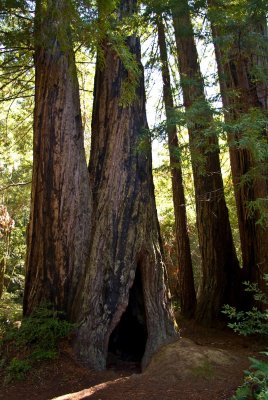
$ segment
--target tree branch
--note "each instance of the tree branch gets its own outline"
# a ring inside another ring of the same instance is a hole
[[[0,192],[2,192],[10,188],[11,187],[25,186],[31,184],[32,182],[33,181],[29,181],[27,182],[22,182],[12,183],[4,187],[0,187]]]

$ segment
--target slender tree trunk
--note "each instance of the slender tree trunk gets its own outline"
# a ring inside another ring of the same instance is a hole
[[[236,21],[235,26],[231,20],[232,16],[223,23],[221,18],[216,19],[214,14],[216,9],[219,16],[223,11],[220,2],[210,1],[210,19],[212,27],[216,57],[220,80],[221,91],[225,113],[225,120],[229,123],[235,123],[249,113],[252,109],[267,110],[268,106],[268,84],[255,73],[258,71],[262,73],[262,78],[266,76],[266,82],[268,74],[267,40],[268,38],[266,17],[258,10],[258,16],[252,15],[248,24],[244,25]],[[257,282],[263,290],[268,291],[263,278],[268,272],[268,232],[267,225],[262,225],[257,222],[262,216],[257,210],[250,214],[248,205],[260,200],[264,206],[262,212],[268,216],[267,199],[268,195],[267,176],[267,160],[257,161],[252,148],[242,143],[249,133],[236,130],[236,133],[230,132],[228,137],[230,153],[231,168],[236,200],[243,264],[243,280]],[[267,129],[260,132],[256,140],[262,142],[267,136]],[[244,179],[249,174],[253,175],[251,179]],[[228,30],[229,36],[225,37]],[[255,171],[259,171],[256,175]]]
[[[219,317],[223,303],[235,304],[235,300],[238,281],[239,266],[233,242],[227,207],[225,202],[223,184],[220,165],[218,140],[215,134],[208,133],[212,117],[204,95],[204,86],[201,74],[187,0],[182,0],[173,10],[173,16],[182,90],[187,119],[195,189],[197,226],[202,263],[202,270],[203,274],[196,315],[197,320],[201,322],[207,322]]]
[[[0,300],[2,296],[4,291],[5,279],[5,274],[7,266],[7,260],[10,254],[10,237],[13,227],[14,229],[15,224],[14,220],[11,218],[8,212],[6,207],[4,205],[0,205],[0,239],[2,242],[2,256],[0,260]]]
[[[84,289],[83,321],[78,333],[76,348],[80,358],[90,366],[96,369],[105,369],[107,354],[111,347],[110,338],[123,319],[132,300],[130,294],[135,292],[136,279],[139,275],[141,288],[140,297],[145,313],[138,312],[138,318],[146,337],[146,344],[141,365],[146,366],[152,354],[164,343],[176,335],[167,292],[165,268],[163,264],[153,186],[150,144],[148,140],[146,150],[139,149],[140,142],[144,136],[144,131],[147,127],[145,104],[144,79],[140,62],[140,44],[138,38],[133,35],[126,40],[127,49],[134,57],[140,67],[140,76],[135,99],[130,105],[122,105],[121,92],[129,74],[108,39],[103,41],[101,56],[98,60],[95,81],[92,131],[92,145],[90,163],[90,175],[93,186],[93,233],[91,241],[89,266],[90,272],[85,280]],[[131,15],[135,6],[135,0],[121,0],[119,18],[125,15]],[[136,341],[136,331],[128,333]]]
[[[186,203],[184,193],[181,164],[176,126],[171,122],[174,115],[174,105],[170,77],[164,27],[162,16],[157,19],[158,40],[160,55],[163,84],[163,92],[167,123],[168,142],[170,161],[172,180],[172,189],[174,208],[176,237],[178,260],[178,274],[179,290],[181,306],[181,312],[183,316],[190,318],[194,315],[196,304],[196,296],[194,284],[193,272],[189,239],[187,226]]]
[[[42,302],[49,302],[56,308],[64,311],[70,316],[77,285],[84,272],[88,252],[91,209],[89,179],[84,150],[79,98],[79,91],[69,25],[70,11],[67,0],[36,1],[35,33],[35,65],[36,73],[35,88],[34,143],[32,192],[26,268],[26,281],[24,299],[24,314],[29,314]]]
[[[1,300],[4,290],[4,279],[6,267],[6,259],[4,256],[0,261],[0,298]]]

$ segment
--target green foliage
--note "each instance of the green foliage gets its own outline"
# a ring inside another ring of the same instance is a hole
[[[57,356],[58,355],[56,350],[48,350],[38,349],[34,351],[33,351],[31,355],[31,359],[37,361],[41,361],[52,360],[56,358]]]
[[[173,302],[177,301],[178,291],[178,279],[177,248],[175,230],[175,222],[171,183],[171,173],[169,163],[168,149],[166,147],[158,156],[157,160],[159,164],[153,171],[157,209],[163,245],[167,267],[170,287],[173,298]],[[179,141],[183,144],[179,150],[178,149],[184,173],[183,179],[184,181],[184,188],[187,202],[186,206],[188,227],[188,232],[191,245],[191,253],[193,265],[194,278],[197,287],[200,281],[200,254],[195,219],[195,208],[193,186],[190,161],[189,163],[188,147],[185,143],[185,137],[181,137]]]
[[[14,293],[19,290],[22,295],[23,286],[24,266],[26,243],[26,228],[29,214],[30,196],[30,188],[32,169],[32,133],[34,100],[33,96],[34,82],[33,59],[33,38],[32,34],[33,26],[33,2],[19,1],[6,1],[0,12],[1,31],[0,36],[1,47],[0,52],[0,147],[0,205],[6,207],[10,216],[14,221],[15,225],[11,232],[0,239],[0,261],[2,261],[2,273],[4,273],[4,279],[0,279],[0,294],[4,286],[4,290]]]
[[[138,63],[135,57],[135,54],[132,53],[131,44],[133,47],[133,42],[135,39],[135,20],[137,23],[137,19],[136,15],[131,16],[125,16],[119,21],[118,16],[112,24],[113,29],[107,29],[107,36],[110,41],[113,48],[116,54],[121,61],[126,71],[126,77],[123,79],[121,84],[120,101],[121,106],[126,107],[130,105],[135,100],[137,95],[136,91],[140,80],[141,72],[141,67]],[[129,39],[132,35],[132,40],[130,41]]]
[[[26,373],[30,370],[31,366],[29,362],[25,360],[21,360],[16,358],[13,358],[6,369],[6,373],[7,373],[6,377],[6,381],[7,383],[14,380],[23,380],[25,377]]]
[[[243,385],[237,389],[236,394],[230,400],[268,400],[268,360],[266,359],[265,361],[254,358],[249,358],[251,362],[250,369],[251,370],[245,371],[245,376]],[[262,352],[263,355],[268,356],[268,352]]]
[[[29,214],[32,153],[31,146],[31,128],[32,120],[30,117],[27,122],[24,120],[24,127],[21,123],[24,118],[24,112],[20,105],[19,105],[12,107],[12,113],[7,116],[5,122],[0,116],[0,150],[1,155],[0,168],[0,204],[5,206],[10,216],[14,221],[14,226],[10,233],[0,239],[0,259],[4,259],[5,269],[5,274],[4,284],[7,290],[12,290],[19,285],[22,292],[22,277],[24,274],[24,265],[26,245],[26,230]],[[5,106],[0,103],[0,113],[5,113]],[[18,115],[19,111],[21,114],[19,119]],[[28,113],[32,110],[28,108]]]
[[[99,12],[101,17],[106,18],[114,11],[118,2],[117,0],[97,0],[97,4]]]
[[[252,217],[257,214],[257,219],[256,224],[260,225],[264,228],[268,228],[268,200],[267,198],[263,198],[259,197],[254,201],[250,201],[246,203],[248,211],[250,217]]]
[[[0,239],[0,261],[2,261],[2,271],[5,275],[0,281],[0,294],[4,285],[5,289],[14,292],[19,289],[22,293],[23,282],[25,251],[26,245],[25,241],[26,229],[29,213],[32,154],[32,129],[34,73],[33,68],[33,54],[32,37],[33,21],[30,2],[20,1],[6,1],[0,13],[1,30],[0,35],[1,48],[0,53],[0,150],[0,205],[6,207],[10,217],[14,220],[15,225],[11,232]]]
[[[247,335],[253,334],[268,335],[268,310],[260,311],[255,305],[250,311],[237,311],[236,308],[226,305],[224,308],[223,313],[227,315],[231,319],[235,322],[228,323],[228,326],[238,333],[246,336]],[[245,282],[246,291],[252,293],[256,302],[261,303],[264,305],[268,305],[268,297],[258,288],[257,284],[253,284],[249,282]],[[267,285],[268,283],[268,274],[265,278]]]
[[[261,354],[265,356],[265,359],[248,358],[251,362],[250,369],[246,371],[243,385],[237,389],[236,393],[230,400],[268,400],[268,359],[267,361],[268,352],[262,352]],[[255,334],[268,335],[268,310],[261,311],[256,307],[254,307],[250,310],[245,312],[236,310],[235,308],[229,306],[225,306],[223,313],[235,321],[227,325],[240,334],[245,335]],[[264,305],[268,305],[268,297],[259,289],[257,285],[246,282],[246,291],[253,293],[256,301]],[[265,278],[268,285],[268,274]]]
[[[126,107],[130,105],[136,99],[137,95],[136,90],[138,86],[139,80],[141,73],[140,66],[135,59],[135,56],[131,52],[130,48],[128,48],[124,41],[124,38],[120,35],[113,35],[112,40],[113,46],[116,53],[122,62],[127,73],[127,77],[122,81],[121,85],[120,102],[121,106]]]
[[[223,176],[224,184],[224,192],[229,214],[229,218],[235,247],[236,248],[236,252],[240,265],[242,265],[242,260],[241,245],[239,232],[238,219],[235,199],[234,188],[230,171],[230,164],[229,153],[227,150],[223,152],[223,146],[221,146],[222,150],[221,157],[221,164]]]
[[[84,136],[84,143],[87,160],[89,157],[90,152],[91,136],[91,124],[92,114],[94,82],[95,64],[95,58],[86,48],[82,47],[76,53],[75,55],[79,85],[80,93],[80,100],[82,121]]]
[[[236,120],[229,123],[227,122],[224,123],[224,129],[236,139],[231,144],[232,146],[236,146],[242,149],[246,149],[250,151],[254,160],[259,161],[263,161],[267,159],[268,155],[268,147],[266,137],[266,129],[268,122],[268,115],[266,110],[252,108],[247,112],[245,112],[235,119]],[[239,136],[242,131],[244,135]]]
[[[257,307],[253,307],[250,311],[236,311],[235,308],[229,306],[225,306],[224,313],[228,315],[231,318],[236,320],[236,322],[230,323],[227,325],[231,328],[236,332],[243,335],[249,335],[255,333],[262,334],[268,334],[268,312],[264,312],[260,311]]]
[[[21,320],[22,316],[22,310],[21,297],[19,297],[17,293],[11,293],[5,292],[2,298],[1,297],[0,308],[0,341],[6,333],[14,321],[16,321]]]
[[[12,329],[6,333],[5,340],[14,341],[14,344],[19,348],[30,347],[32,351],[43,350],[55,350],[60,339],[68,336],[73,328],[73,325],[64,319],[62,314],[51,309],[46,306],[41,306],[30,316],[22,320],[21,328],[17,329]]]
[[[6,366],[5,370],[8,381],[15,379],[23,379],[26,372],[37,362],[55,359],[58,354],[58,345],[60,340],[67,337],[74,330],[74,325],[63,319],[63,314],[52,309],[46,305],[40,307],[29,317],[25,318],[20,322],[15,323],[9,320],[2,324],[2,338],[0,341],[0,346],[2,354],[2,359],[7,358]],[[8,362],[8,355],[12,348],[12,352],[19,355]],[[9,351],[4,350],[8,347]],[[2,362],[2,368],[4,367]]]

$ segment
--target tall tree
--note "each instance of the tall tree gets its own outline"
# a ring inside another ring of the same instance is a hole
[[[81,291],[83,299],[83,313],[76,343],[76,348],[79,355],[88,365],[97,369],[105,369],[108,352],[117,350],[124,351],[138,344],[143,367],[147,364],[152,354],[165,342],[176,335],[166,285],[166,273],[162,258],[162,254],[154,195],[150,141],[144,138],[144,131],[148,129],[146,119],[144,81],[141,63],[140,42],[137,35],[133,34],[125,39],[121,53],[126,56],[125,63],[128,63],[128,70],[119,57],[118,41],[107,37],[102,39],[102,47],[99,51],[95,81],[92,129],[92,144],[89,171],[93,187],[93,226],[90,248],[89,271]],[[117,11],[117,19],[113,23],[113,31],[116,32],[116,25],[126,17],[131,17],[136,7],[136,0],[122,0]],[[123,93],[128,83],[136,74],[136,87],[133,100],[125,103]],[[121,337],[128,348],[122,348]],[[140,146],[142,140],[148,143],[144,146]],[[107,15],[102,13],[101,18],[106,19]]]
[[[175,226],[178,261],[178,277],[181,311],[182,315],[189,318],[194,315],[196,304],[196,297],[194,283],[190,244],[187,226],[186,203],[184,192],[181,164],[179,152],[179,146],[176,126],[172,121],[174,118],[174,104],[169,70],[167,49],[166,44],[164,23],[161,15],[156,17],[156,22],[158,34],[158,41],[160,56],[163,85],[163,96],[164,100],[167,123],[168,145],[169,151],[172,182],[172,189],[175,220]]]
[[[225,202],[223,184],[220,164],[218,140],[215,133],[211,131],[212,116],[204,94],[204,85],[201,73],[190,15],[188,0],[182,0],[178,3],[173,1],[172,6],[173,17],[181,83],[188,130],[195,190],[197,226],[202,263],[202,270],[203,274],[200,295],[196,315],[197,320],[203,322],[210,321],[219,316],[223,304],[227,302],[233,304],[235,300],[238,281],[239,266],[233,242],[227,207]]]
[[[91,210],[91,195],[83,142],[83,135],[80,111],[78,83],[77,79],[70,24],[72,9],[68,0],[37,0],[36,4],[35,19],[35,93],[33,163],[31,213],[28,234],[28,243],[26,267],[26,279],[24,299],[24,314],[29,314],[42,302],[47,302],[70,315],[77,285],[84,271],[88,253]]]
[[[6,266],[8,255],[9,257],[10,245],[10,236],[11,232],[14,227],[14,221],[10,216],[8,212],[6,207],[2,205],[0,205],[0,248],[1,252],[0,265],[0,300],[1,298],[3,293],[4,287],[4,282],[6,270]]]
[[[211,22],[220,81],[221,91],[225,114],[225,120],[227,124],[231,166],[237,209],[243,264],[243,280],[257,282],[265,290],[264,274],[268,274],[268,229],[267,218],[268,214],[267,201],[268,194],[267,175],[267,127],[268,89],[267,81],[268,73],[268,42],[267,23],[262,3],[249,1],[228,4],[223,0],[216,1],[209,0],[209,16]],[[254,212],[249,212],[252,205]]]

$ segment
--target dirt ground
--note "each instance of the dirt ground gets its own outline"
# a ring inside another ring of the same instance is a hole
[[[80,399],[101,400],[206,400],[214,400],[229,399],[243,379],[243,370],[247,369],[249,365],[248,356],[255,355],[265,347],[265,343],[253,338],[246,338],[238,336],[226,329],[208,329],[188,322],[181,324],[181,339],[164,347],[157,353],[144,373],[140,374],[136,364],[123,362],[112,365],[108,370],[101,372],[92,371],[82,366],[75,360],[71,348],[66,344],[62,345],[59,358],[55,361],[43,364],[35,370],[29,371],[26,381],[3,385],[3,376],[0,376],[1,389],[0,394],[0,400],[76,400]]]

